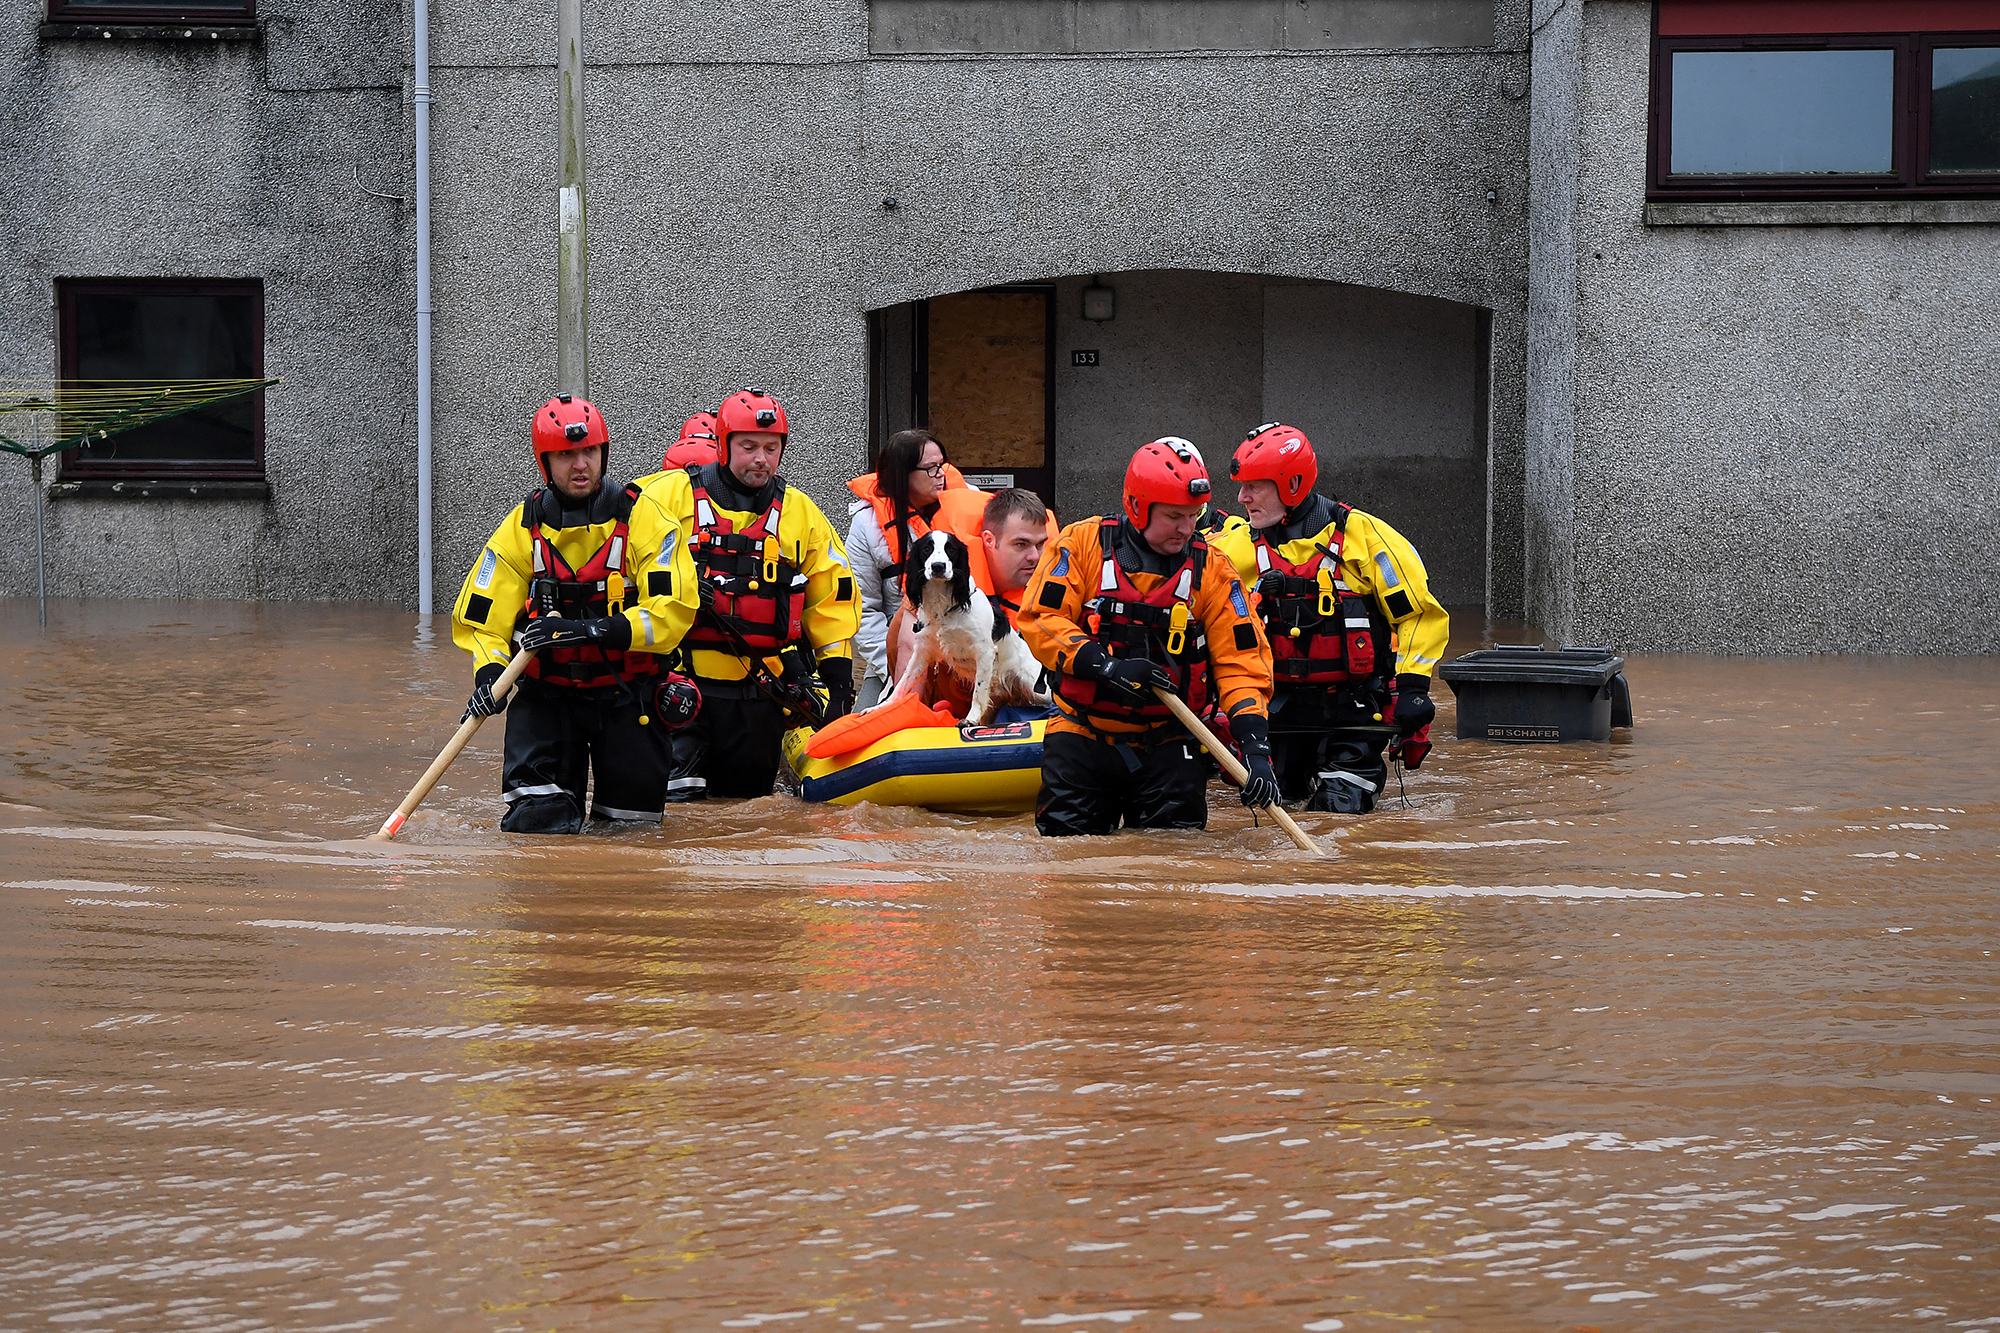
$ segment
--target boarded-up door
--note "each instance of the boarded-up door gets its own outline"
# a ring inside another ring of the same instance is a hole
[[[1053,289],[1037,287],[982,290],[935,298],[928,301],[926,351],[928,424],[946,446],[950,459],[974,485],[990,490],[1011,485],[1033,490],[1053,505],[1050,369]]]

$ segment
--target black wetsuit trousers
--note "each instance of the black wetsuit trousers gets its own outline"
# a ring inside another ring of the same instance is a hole
[[[1198,744],[1186,737],[1146,747],[1118,746],[1073,732],[1047,731],[1042,750],[1042,778],[1037,800],[1036,827],[1041,836],[1106,835],[1117,831],[1121,823],[1130,828],[1202,829],[1206,825],[1208,765]]]
[[[704,701],[693,723],[672,736],[672,772],[667,785],[666,800],[677,803],[702,800],[710,797],[751,798],[769,796],[774,789],[786,726],[785,711],[746,682],[696,679]]]
[[[1308,810],[1363,814],[1371,811],[1387,777],[1387,766],[1381,757],[1387,743],[1386,735],[1339,730],[1342,726],[1375,725],[1373,715],[1379,708],[1369,687],[1294,686],[1277,689],[1271,712],[1272,763],[1279,780],[1281,799],[1288,802],[1306,801]]]
[[[630,690],[579,690],[522,678],[506,708],[503,785],[506,808],[500,827],[509,833],[574,834],[582,829],[586,807],[592,819],[658,823],[662,815],[669,767],[667,736],[662,727],[639,725],[640,698],[652,690],[652,682],[642,681]],[[586,806],[586,782],[594,774],[595,786]]]

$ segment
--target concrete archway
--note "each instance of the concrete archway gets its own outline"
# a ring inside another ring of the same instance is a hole
[[[955,462],[972,471],[1042,490],[1066,521],[1115,508],[1125,463],[1136,444],[1170,433],[1191,439],[1211,462],[1224,508],[1238,510],[1226,481],[1227,458],[1249,427],[1280,418],[1312,437],[1322,465],[1322,487],[1390,522],[1418,545],[1442,601],[1478,607],[1487,601],[1491,320],[1485,309],[1456,301],[1318,279],[1190,269],[1143,269],[1097,275],[1075,274],[973,290],[996,299],[973,305],[962,290],[886,305],[870,312],[870,450],[892,431],[921,423],[939,429]],[[1049,471],[1030,475],[1022,466],[1021,424],[1040,412],[1047,416]],[[1086,319],[1082,293],[1093,284],[1111,289],[1115,308],[1109,320]],[[1030,301],[1047,301],[1046,345],[1023,349]],[[983,334],[967,320],[994,319],[986,351],[992,374],[967,373]],[[1023,370],[1036,357],[1047,366],[1046,381],[1031,385]],[[988,430],[1010,436],[1004,450],[989,446]],[[933,354],[951,370],[932,375]]]

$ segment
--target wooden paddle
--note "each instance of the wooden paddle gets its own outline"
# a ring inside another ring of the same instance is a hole
[[[456,732],[395,811],[369,839],[380,841],[392,840],[410,815],[438,782],[486,718],[474,714],[464,719]],[[504,700],[532,658],[532,653],[521,651],[516,654],[492,686],[491,693],[496,701]]]
[[[1248,783],[1247,769],[1182,700],[1165,690],[1155,687],[1154,692],[1170,709],[1176,717],[1202,744],[1238,784]],[[1300,827],[1289,813],[1281,805],[1274,803],[1268,811],[1288,833],[1300,850],[1322,857],[1327,855]]]

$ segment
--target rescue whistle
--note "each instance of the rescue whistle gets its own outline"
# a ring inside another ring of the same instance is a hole
[[[1188,609],[1186,603],[1177,603],[1170,616],[1169,629],[1166,645],[1166,650],[1169,655],[1178,656],[1186,650],[1186,626],[1188,618]]]
[[[610,607],[615,610],[624,599],[624,580],[621,573],[617,571],[613,571],[606,576],[607,601]]]

